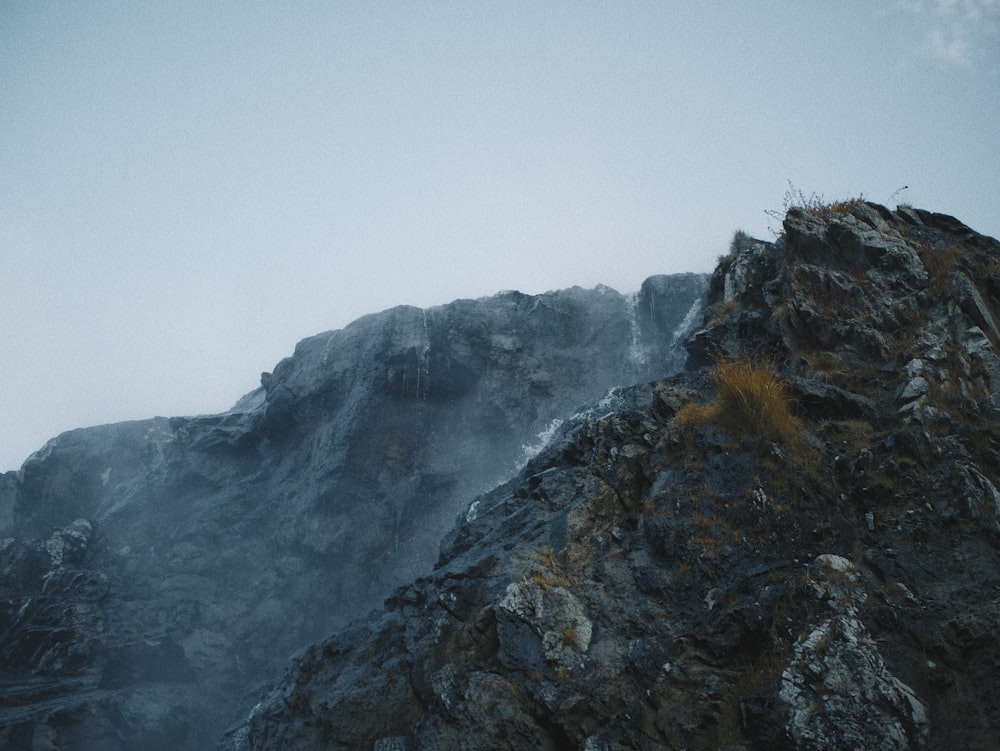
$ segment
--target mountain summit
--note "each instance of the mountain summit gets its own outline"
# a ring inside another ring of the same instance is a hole
[[[995,636],[1000,617],[1000,425],[1000,242],[974,232],[951,216],[854,201],[787,212],[782,236],[770,244],[739,235],[712,277],[700,329],[687,340],[690,368],[679,375],[623,390],[616,399],[567,419],[547,446],[512,480],[478,497],[445,538],[435,570],[396,590],[381,609],[301,653],[226,738],[230,749],[607,749],[762,749],[817,750],[990,749],[1000,748],[1000,650]]]
[[[422,751],[432,749],[726,749],[730,751],[888,751],[1000,748],[1000,559],[1000,243],[941,213],[855,201],[790,209],[774,243],[738,234],[713,275],[654,276],[632,297],[602,287],[529,296],[513,292],[426,310],[399,307],[304,341],[227,414],[87,428],[61,435],[0,481],[0,740],[9,749],[162,749]]]

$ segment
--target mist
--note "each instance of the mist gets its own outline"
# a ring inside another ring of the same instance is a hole
[[[559,424],[608,410],[617,387],[664,376],[684,365],[679,333],[690,329],[707,283],[703,274],[651,277],[637,295],[626,296],[606,287],[572,289],[535,296],[511,292],[424,309],[403,305],[304,340],[229,411],[192,418],[158,418],[69,431],[52,441],[17,473],[7,473],[1,491],[5,565],[13,573],[1,614],[8,626],[0,642],[7,679],[0,728],[14,748],[25,733],[45,733],[77,748],[203,749],[219,741],[231,721],[248,712],[291,655],[360,617],[398,587],[433,569],[441,541],[460,518],[474,513],[477,497],[514,476],[556,434]]]

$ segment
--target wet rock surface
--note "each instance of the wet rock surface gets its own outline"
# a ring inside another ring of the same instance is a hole
[[[990,749],[1000,747],[1000,653],[995,636],[1000,614],[1000,445],[994,374],[1000,243],[977,234],[952,217],[855,201],[809,212],[793,210],[777,243],[743,242],[712,277],[700,329],[688,339],[690,371],[625,390],[564,422],[546,447],[510,481],[474,498],[444,538],[435,570],[396,590],[381,609],[302,651],[224,738],[227,749],[831,749]],[[721,399],[724,387],[711,363],[744,358],[786,386],[756,394],[743,421],[700,407]]]
[[[0,480],[0,747],[12,749],[201,749],[213,747],[256,686],[278,673],[292,653],[364,614],[400,584],[432,569],[441,537],[473,496],[509,478],[580,405],[606,398],[616,385],[658,377],[683,365],[683,341],[701,309],[707,279],[693,274],[651,278],[636,295],[624,296],[607,288],[573,289],[533,296],[510,292],[424,310],[404,307],[365,317],[344,329],[310,337],[228,413],[188,418],[164,418],[77,430],[61,435]],[[448,686],[448,673],[440,673],[434,685]]]

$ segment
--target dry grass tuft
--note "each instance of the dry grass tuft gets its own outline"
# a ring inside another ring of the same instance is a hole
[[[562,571],[562,567],[555,553],[551,547],[547,547],[532,554],[534,562],[541,565],[541,570],[535,570],[529,575],[529,580],[546,591],[552,588],[569,587],[569,581]]]
[[[918,254],[923,265],[928,274],[928,285],[931,291],[937,294],[942,294],[947,290],[953,275],[957,271],[962,269],[961,262],[966,251],[960,244],[951,244],[944,247],[938,247],[918,246]]]
[[[825,217],[832,215],[837,215],[844,216],[852,214],[856,207],[864,203],[864,197],[858,197],[834,202],[810,211],[815,215]]]
[[[529,580],[546,591],[553,588],[566,588],[570,586],[567,578],[563,574],[555,572],[542,572],[536,571],[530,575]]]
[[[712,379],[717,390],[715,400],[705,404],[689,403],[680,409],[676,418],[683,424],[717,424],[745,437],[773,441],[786,447],[795,447],[802,442],[802,429],[799,419],[791,413],[791,397],[785,384],[774,375],[773,364],[765,360],[752,360],[748,358],[726,359],[716,362]]]

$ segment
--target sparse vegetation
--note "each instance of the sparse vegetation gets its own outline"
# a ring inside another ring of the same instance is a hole
[[[831,203],[813,212],[822,215],[827,215],[831,214],[844,215],[852,214],[855,207],[865,202],[865,198],[861,197],[848,199]]]
[[[817,211],[823,208],[826,204],[823,196],[815,193],[807,195],[800,189],[796,188],[789,179],[787,189],[784,194],[782,209],[766,209],[764,212],[768,218],[768,227],[775,237],[781,236],[782,232],[781,228],[785,215],[791,207],[799,207],[809,211]]]
[[[728,255],[720,257],[720,262],[728,258],[734,258],[743,251],[753,246],[757,241],[747,233],[741,229],[735,232],[730,244]]]
[[[579,638],[576,629],[571,626],[565,626],[561,632],[561,637],[563,641],[574,646],[578,645]]]
[[[835,420],[824,420],[819,427],[819,431],[822,436],[843,451],[857,452],[866,447],[871,446],[875,439],[875,431],[870,421],[859,419],[837,419]]]
[[[738,308],[739,304],[737,300],[733,299],[723,303],[718,303],[710,307],[706,312],[706,325],[710,327],[724,323],[732,312]]]
[[[568,581],[564,575],[560,573],[544,572],[535,572],[530,575],[529,580],[546,591],[552,588],[564,588],[569,585]]]
[[[552,546],[549,546],[535,552],[532,556],[534,560],[549,569],[554,569],[559,567],[560,565]]]
[[[547,547],[539,551],[535,552],[532,557],[534,562],[541,565],[541,570],[535,570],[529,575],[529,580],[546,591],[553,588],[564,588],[569,586],[569,582],[562,571],[562,567],[555,553],[551,547]]]
[[[959,244],[955,243],[942,247],[932,247],[925,245],[917,245],[919,257],[928,275],[928,286],[931,292],[937,294],[942,294],[946,291],[955,271],[960,270],[962,261],[965,251]]]
[[[702,425],[711,423],[720,425],[742,436],[773,441],[786,447],[797,446],[802,440],[802,430],[799,419],[791,413],[791,397],[785,384],[774,373],[773,364],[766,360],[755,360],[748,358],[722,358],[715,365],[713,375],[716,396],[714,401],[705,404],[689,403],[678,412],[677,419],[683,424]]]
[[[764,212],[768,218],[769,229],[777,238],[783,234],[780,229],[786,213],[793,208],[800,208],[816,216],[828,216],[832,214],[846,215],[852,213],[855,206],[865,200],[863,196],[839,201],[828,201],[820,194],[813,192],[808,195],[798,188],[789,180],[783,199],[782,209],[769,209]]]

